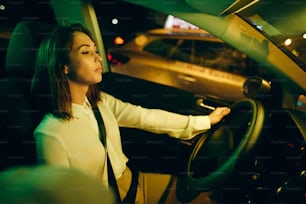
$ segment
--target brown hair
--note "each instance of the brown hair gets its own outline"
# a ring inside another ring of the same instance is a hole
[[[89,31],[80,24],[69,24],[71,25],[60,26],[53,32],[51,36],[42,42],[39,48],[35,64],[35,70],[31,88],[33,95],[36,99],[36,102],[43,114],[47,113],[51,113],[57,117],[68,120],[72,118],[72,113],[71,106],[72,100],[67,78],[64,72],[64,65],[69,64],[69,52],[71,48],[73,33],[77,31],[85,33],[94,41]],[[92,106],[95,107],[100,98],[99,87],[97,83],[93,85],[90,85],[87,93],[87,97]]]

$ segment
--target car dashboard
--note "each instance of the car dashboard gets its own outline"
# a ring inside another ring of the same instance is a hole
[[[237,166],[237,170],[228,183],[217,191],[221,196],[223,200],[240,198],[246,202],[253,201],[250,203],[270,203],[282,201],[293,203],[301,203],[305,197],[304,191],[306,187],[305,181],[306,177],[305,170],[305,135],[303,135],[305,128],[301,129],[298,120],[305,120],[305,116],[300,113],[286,110],[282,111],[270,111],[267,126],[259,146],[252,155],[252,156]]]

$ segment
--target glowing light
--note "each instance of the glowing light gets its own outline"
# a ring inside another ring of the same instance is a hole
[[[282,187],[280,187],[275,191],[279,194],[282,190]]]
[[[6,8],[3,4],[0,4],[0,10],[4,11]]]
[[[290,52],[293,54],[293,55],[298,57],[299,55],[299,54],[295,49]]]
[[[112,24],[114,24],[115,25],[119,23],[117,22],[119,22],[117,18],[113,18],[112,20]]]
[[[288,46],[292,44],[292,40],[289,38],[285,40],[284,43],[287,47]]]
[[[108,60],[111,60],[112,59],[112,55],[110,54],[108,54],[107,57]]]
[[[125,43],[123,42],[125,42],[123,38],[119,36],[117,36],[114,40],[114,44],[117,45],[121,45]]]
[[[300,101],[298,101],[297,104],[297,106],[302,106],[302,102]]]

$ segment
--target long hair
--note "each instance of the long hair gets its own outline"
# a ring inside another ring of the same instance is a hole
[[[42,114],[51,113],[59,118],[69,120],[72,118],[72,110],[71,106],[72,100],[67,78],[64,72],[64,66],[69,64],[69,53],[71,49],[73,37],[73,33],[77,31],[85,33],[94,41],[89,31],[80,24],[69,24],[71,25],[60,26],[45,40],[41,44],[38,50],[35,65],[35,70],[31,88],[33,96],[36,98],[36,105],[39,107]],[[95,106],[100,99],[100,92],[98,84],[90,85],[87,93],[87,97],[92,106]]]

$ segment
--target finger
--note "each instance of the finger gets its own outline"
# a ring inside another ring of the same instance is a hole
[[[222,113],[226,115],[226,114],[230,113],[230,108],[227,108],[227,107],[223,109],[222,112]]]
[[[223,115],[224,116],[230,113],[230,108],[226,107],[220,107],[219,106],[218,111],[217,113]]]

